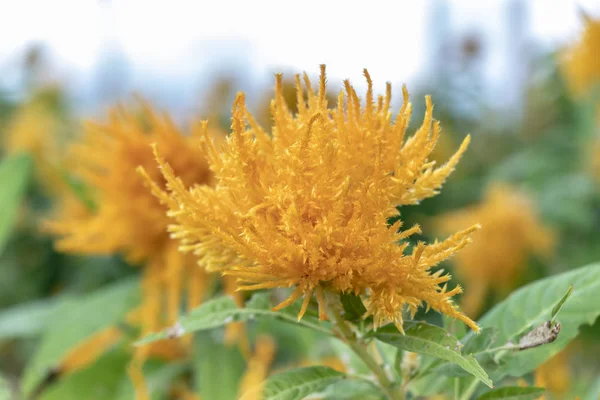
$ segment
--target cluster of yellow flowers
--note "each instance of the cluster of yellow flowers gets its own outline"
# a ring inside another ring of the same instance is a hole
[[[388,228],[387,219],[397,213],[395,206],[415,204],[426,198],[434,196],[458,162],[469,142],[468,137],[446,164],[438,168],[428,160],[441,131],[439,123],[433,121],[431,100],[427,98],[427,109],[423,124],[412,137],[405,137],[412,110],[405,88],[403,107],[393,120],[391,109],[391,85],[387,85],[386,94],[375,99],[370,75],[365,71],[368,89],[364,106],[348,81],[338,97],[337,107],[329,109],[326,98],[325,70],[322,66],[319,89],[315,92],[307,76],[296,76],[298,113],[291,113],[285,103],[281,75],[277,76],[276,96],[272,104],[273,122],[272,135],[268,135],[255,121],[246,108],[243,94],[238,95],[233,108],[232,133],[221,150],[215,145],[205,123],[202,147],[215,174],[216,186],[188,186],[164,157],[160,143],[156,147],[167,190],[141,169],[155,194],[170,208],[169,214],[176,222],[169,228],[173,237],[182,240],[181,250],[195,253],[202,268],[238,278],[240,291],[293,286],[292,295],[273,309],[278,310],[304,296],[299,318],[305,313],[313,292],[317,298],[321,318],[326,318],[324,291],[349,292],[364,296],[369,316],[373,314],[375,327],[391,320],[402,331],[403,310],[406,305],[413,315],[423,303],[435,310],[460,319],[475,330],[477,325],[457,309],[450,298],[462,290],[458,287],[448,291],[444,284],[451,278],[440,271],[431,274],[431,269],[469,243],[471,234],[477,226],[458,232],[446,240],[428,245],[419,242],[408,252],[410,236],[420,232],[418,225],[401,232],[401,220]]]
[[[474,244],[457,254],[453,261],[458,276],[466,285],[468,289],[461,302],[461,306],[469,314],[476,315],[481,309],[486,295],[491,289],[504,297],[513,288],[519,275],[527,267],[527,257],[533,254],[547,256],[552,252],[554,241],[554,233],[541,223],[529,198],[515,188],[504,184],[495,184],[489,187],[481,203],[473,206],[438,217],[435,221],[436,229],[441,232],[449,232],[469,226],[474,223],[481,223],[483,228],[474,235]]]

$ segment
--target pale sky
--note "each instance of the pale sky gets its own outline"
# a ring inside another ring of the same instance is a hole
[[[492,51],[511,45],[501,40],[506,21],[505,4],[511,0],[483,1],[472,0],[378,1],[340,1],[306,0],[290,2],[273,0],[189,0],[0,0],[0,68],[18,57],[27,44],[38,42],[47,43],[55,61],[70,79],[89,75],[107,44],[120,46],[136,73],[170,78],[196,74],[219,57],[240,56],[248,62],[248,69],[259,72],[276,70],[317,72],[319,63],[327,63],[330,80],[348,78],[354,81],[362,81],[362,68],[368,67],[378,89],[387,81],[408,81],[419,74],[426,57],[427,36],[432,30],[429,9],[445,2],[450,11],[451,23],[458,32],[476,31],[487,37]],[[578,8],[600,17],[600,0],[529,0],[528,5],[532,36],[548,46],[560,45],[576,38],[581,26]],[[491,74],[501,74],[502,66],[498,66]]]

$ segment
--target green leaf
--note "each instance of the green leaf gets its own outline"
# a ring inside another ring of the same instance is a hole
[[[34,337],[41,334],[48,323],[49,317],[55,309],[57,303],[55,299],[36,301],[24,304],[20,304],[4,310],[0,314],[0,339],[11,338],[15,338]]]
[[[125,373],[125,369],[130,356],[123,352],[113,351],[102,356],[97,362],[86,368],[61,378],[42,392],[38,400],[74,400],[85,399],[93,400],[114,399],[121,381]]]
[[[404,355],[404,351],[402,349],[398,348],[397,347],[393,365],[395,371],[397,375],[402,376],[402,363]]]
[[[458,340],[458,339],[443,329],[439,327],[422,322],[409,321],[404,323],[405,335],[401,334],[394,326],[390,324],[368,334],[384,342],[405,350],[435,357],[455,363],[490,387],[492,387],[492,382],[486,373],[473,356],[462,356],[461,351],[462,344]]]
[[[339,360],[343,360],[344,364],[353,372],[359,374],[367,375],[371,373],[370,369],[358,355],[344,342],[337,338],[333,337],[329,339],[329,343]]]
[[[143,369],[144,378],[151,400],[161,400],[166,399],[174,381],[185,372],[188,367],[186,363],[182,362],[166,362],[152,359],[145,362]],[[110,399],[125,400],[135,399],[135,390],[131,380],[124,369],[121,373],[121,383],[116,396]]]
[[[474,335],[470,336],[466,342],[462,351],[464,354],[468,354],[477,353],[488,349],[492,344],[496,342],[498,331],[495,327],[491,327],[480,329],[479,334]]]
[[[51,322],[42,338],[38,350],[26,368],[23,381],[23,392],[28,395],[47,375],[49,371],[57,366],[70,350],[97,332],[122,320],[127,312],[131,310],[139,301],[139,284],[137,280],[131,279],[125,280],[101,289],[91,294],[83,296],[75,296],[63,299],[51,315]]]
[[[315,330],[332,335],[332,331],[329,322],[319,322],[316,318],[306,314],[302,320],[298,321],[295,313],[291,310],[284,310],[277,312],[272,311],[268,293],[257,293],[249,300],[243,308],[239,308],[231,297],[223,296],[208,301],[181,318],[177,325],[157,333],[150,334],[136,343],[139,345],[148,343],[174,336],[180,336],[187,333],[213,329],[235,321],[245,321],[261,317],[271,317]]]
[[[238,400],[239,384],[246,368],[246,364],[244,358],[237,345],[228,346],[214,339],[211,334],[213,332],[208,332],[198,337],[196,341],[195,370],[195,379],[198,392],[203,399],[226,400]]]
[[[343,316],[345,320],[355,322],[362,320],[363,316],[367,311],[360,297],[351,293],[340,293],[340,299],[342,303],[344,311],[344,315]]]
[[[552,323],[555,319],[555,318],[562,308],[565,302],[568,298],[572,292],[574,286],[570,285],[567,291],[557,304],[555,306],[552,310],[551,315],[551,321]]]
[[[320,398],[324,400],[380,400],[383,396],[379,388],[374,383],[362,380],[348,379],[335,382],[327,387]]]
[[[0,400],[8,400],[12,398],[11,390],[8,383],[4,377],[0,375]]]
[[[261,400],[301,400],[310,395],[321,392],[329,386],[346,378],[346,375],[327,367],[319,366],[295,369],[274,375],[267,380],[264,384],[251,390],[242,396],[240,400],[247,400],[259,393]]]
[[[478,397],[477,400],[531,400],[536,399],[542,395],[545,391],[545,388],[529,387],[502,387],[488,392]]]
[[[2,253],[18,216],[18,210],[28,185],[32,170],[33,162],[31,157],[26,154],[17,154],[3,159],[0,163],[0,254]]]
[[[472,375],[456,364],[445,362],[431,369],[428,373],[437,376],[442,375],[452,377],[461,377]],[[484,370],[489,374],[496,370],[501,366],[505,364],[502,360],[496,361],[491,353],[487,353],[473,356]]]
[[[531,371],[560,351],[572,340],[578,335],[579,327],[584,324],[592,324],[600,314],[600,264],[594,264],[545,278],[523,287],[514,292],[510,296],[487,313],[479,322],[480,326],[487,327],[496,327],[498,331],[497,344],[502,344],[511,340],[517,342],[518,338],[533,327],[550,320],[555,305],[572,284],[573,289],[568,302],[563,303],[560,315],[561,329],[560,333],[555,341],[538,347],[517,352],[513,351],[505,353],[503,357],[506,361],[506,365],[499,369],[499,377],[506,375],[521,376]]]
[[[595,379],[595,380],[590,386],[586,392],[585,396],[582,397],[583,400],[596,400],[600,399],[600,377]]]
[[[452,334],[457,337],[463,337],[467,332],[467,328],[465,324],[461,321],[457,319],[443,314],[442,317],[443,328]]]

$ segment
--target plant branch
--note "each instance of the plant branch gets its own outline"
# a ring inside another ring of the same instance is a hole
[[[395,387],[394,382],[390,380],[387,374],[380,364],[375,360],[364,345],[356,340],[356,336],[342,317],[337,304],[330,307],[330,315],[333,316],[335,326],[337,327],[343,341],[350,347],[372,372],[377,380],[381,388],[390,400],[404,400],[404,394],[399,388]]]

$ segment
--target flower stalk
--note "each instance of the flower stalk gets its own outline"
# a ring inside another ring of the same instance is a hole
[[[390,379],[384,369],[373,357],[369,352],[364,344],[358,341],[356,335],[347,324],[340,312],[341,304],[338,299],[335,303],[328,302],[329,314],[333,319],[334,324],[341,338],[365,364],[371,371],[375,377],[381,389],[390,400],[404,400],[404,394],[401,388],[396,386],[394,381]],[[333,297],[333,294],[328,297]]]

